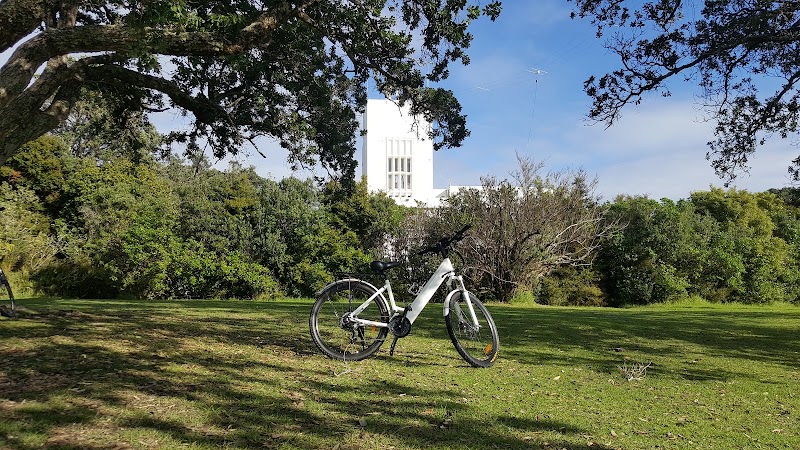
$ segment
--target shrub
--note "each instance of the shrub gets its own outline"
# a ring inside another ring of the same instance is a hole
[[[111,275],[101,268],[94,265],[85,260],[57,260],[32,274],[31,279],[34,283],[37,290],[47,295],[54,296],[76,298],[116,298],[120,293],[119,285]]]
[[[217,292],[217,296],[228,298],[243,298],[247,299],[266,298],[271,299],[280,295],[280,288],[268,269],[258,264],[244,260],[241,254],[233,253],[226,256],[219,264],[220,288]]]
[[[540,280],[537,299],[538,303],[550,305],[597,306],[606,306],[606,297],[598,285],[600,275],[588,268],[577,268],[569,266],[565,266],[544,277]]]
[[[41,212],[41,204],[33,191],[22,186],[14,187],[5,182],[0,182],[0,229],[0,263],[6,270],[23,271],[33,271],[47,264],[58,251],[55,243],[49,234],[50,228],[49,218]]]

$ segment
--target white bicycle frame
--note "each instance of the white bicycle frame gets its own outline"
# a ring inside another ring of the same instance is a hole
[[[458,287],[449,292],[444,302],[444,316],[449,315],[449,303],[452,296],[459,292],[464,294],[473,326],[477,329],[479,325],[470,296],[465,287],[462,276],[456,274],[450,258],[445,258],[417,295],[410,305],[405,317],[406,317],[412,325],[443,282],[447,281],[449,288],[454,280],[458,283]],[[379,289],[365,282],[377,291],[351,313],[351,321],[364,326],[389,327],[388,323],[372,321],[358,318],[358,314],[362,312],[368,305],[379,297],[386,301],[384,293],[388,293],[388,303],[394,316],[403,312],[406,308],[400,307],[396,304],[390,282],[387,278],[383,287]]]

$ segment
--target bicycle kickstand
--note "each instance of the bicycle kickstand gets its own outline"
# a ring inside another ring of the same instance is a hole
[[[397,342],[400,337],[404,337],[408,335],[410,331],[410,324],[406,325],[406,317],[407,313],[411,310],[411,306],[407,305],[400,316],[397,319],[397,323],[392,329],[394,337],[390,349],[390,356],[393,356],[395,348]]]
[[[393,355],[397,341],[398,341],[399,338],[400,337],[395,335],[393,339],[393,341],[390,347],[390,356],[394,356]]]

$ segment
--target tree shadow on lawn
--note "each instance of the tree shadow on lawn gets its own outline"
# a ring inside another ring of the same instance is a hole
[[[800,367],[800,343],[796,339],[797,328],[786,324],[774,324],[779,320],[789,320],[794,324],[800,323],[800,312],[758,311],[685,310],[677,312],[645,310],[613,309],[566,309],[497,307],[491,310],[500,331],[502,355],[537,364],[555,363],[574,366],[581,364],[597,367],[614,372],[622,362],[625,355],[631,352],[653,356],[692,360],[694,354],[741,360],[741,371],[718,369],[708,371],[698,368],[685,367],[679,371],[685,378],[725,380],[735,377],[749,378],[753,375],[747,370],[747,362],[757,361],[796,370]],[[587,356],[576,356],[574,349]]]
[[[414,387],[362,377],[351,385],[330,382],[332,374],[320,364],[321,358],[301,358],[314,350],[306,326],[308,304],[275,303],[261,311],[248,306],[228,316],[195,314],[187,317],[175,312],[161,312],[157,305],[140,309],[65,311],[47,310],[0,328],[0,354],[0,424],[0,447],[21,449],[38,448],[126,448],[131,430],[184,444],[240,448],[273,448],[284,446],[303,448],[330,448],[332,442],[345,442],[344,448],[372,447],[375,442],[389,442],[409,449],[442,446],[457,448],[479,448],[491,443],[502,448],[545,448],[535,435],[552,431],[563,436],[548,443],[557,448],[586,449],[590,446],[578,444],[582,431],[565,423],[522,419],[482,412],[460,401],[462,393],[443,385],[432,388]],[[446,424],[441,416],[424,414],[426,410],[448,411],[452,420]],[[202,311],[203,303],[193,306],[193,312]]]

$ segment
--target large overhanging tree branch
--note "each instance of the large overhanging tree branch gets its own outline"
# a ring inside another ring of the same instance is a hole
[[[412,110],[434,124],[430,134],[436,148],[459,146],[468,133],[460,106],[450,91],[425,87],[448,76],[449,63],[469,61],[465,53],[472,39],[466,27],[484,14],[493,20],[499,13],[500,3],[441,0],[375,0],[145,1],[133,0],[44,2],[35,0],[0,0],[0,52],[17,47],[0,69],[0,165],[23,144],[59,126],[78,97],[87,90],[122,99],[128,111],[153,111],[174,107],[195,118],[191,129],[172,133],[167,141],[181,142],[190,153],[210,148],[216,156],[238,153],[245,143],[261,136],[271,137],[289,151],[292,164],[320,164],[346,178],[353,178],[357,116],[366,104],[368,80],[374,80],[378,90],[402,103],[411,102]],[[413,36],[419,36],[423,44],[415,46]]]
[[[0,4],[0,51],[5,51],[38,28],[46,14],[46,10],[45,1],[7,0]]]
[[[574,16],[589,18],[597,27],[598,37],[611,34],[605,45],[620,57],[621,68],[597,78],[591,76],[583,86],[594,102],[588,115],[591,119],[611,125],[619,118],[621,110],[628,104],[640,104],[643,96],[651,92],[670,96],[669,81],[673,79],[695,80],[700,88],[704,107],[712,120],[716,122],[715,139],[710,142],[707,155],[719,176],[729,181],[748,168],[748,161],[758,147],[774,134],[786,139],[797,135],[800,110],[800,1],[732,0],[706,0],[701,10],[699,2],[668,0],[637,2],[621,0],[569,0],[575,3]],[[800,156],[788,170],[795,180],[800,180]]]

